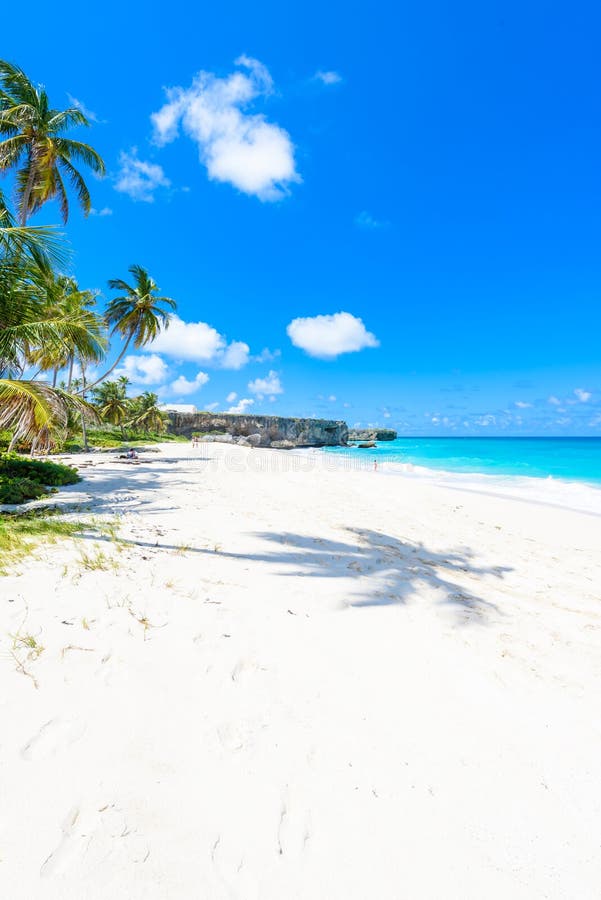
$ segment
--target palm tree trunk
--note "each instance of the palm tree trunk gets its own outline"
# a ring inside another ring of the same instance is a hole
[[[19,216],[19,222],[22,228],[26,226],[29,213],[29,205],[35,177],[35,167],[33,163],[33,151],[30,151],[30,157],[29,161],[30,167],[28,178],[24,193],[23,192],[22,207]]]
[[[67,391],[70,392],[73,378],[73,373],[75,358],[75,354],[72,354],[70,358],[67,387]]]
[[[56,366],[53,371],[53,376],[52,387],[56,389],[56,385],[58,374],[58,369]]]
[[[116,360],[110,368],[99,378],[86,388],[86,390],[91,390],[108,377],[112,373],[123,358],[128,348],[134,334],[130,334],[127,339],[124,347]],[[82,389],[79,394],[80,395],[84,394]]]
[[[82,440],[83,438],[83,448],[85,452],[89,452],[89,449],[87,433],[87,427],[84,414],[85,413],[81,412]],[[85,400],[85,394],[87,390],[85,380],[85,366],[82,360],[81,364],[82,374],[82,379],[83,387],[81,392],[83,400]]]

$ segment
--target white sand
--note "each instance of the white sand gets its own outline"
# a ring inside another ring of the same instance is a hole
[[[96,456],[84,483],[64,492],[74,500],[91,494],[96,515],[118,521],[123,546],[89,536],[48,549],[0,582],[0,895],[11,900],[362,900],[600,898],[601,883],[601,518],[537,503],[461,491],[419,479],[327,469],[323,460],[212,444],[193,451],[187,446],[167,445],[136,468]],[[15,633],[32,635],[45,648],[38,659],[27,659],[28,648],[16,651],[27,672],[19,671],[10,650]],[[99,545],[117,569],[85,569],[82,553],[94,558]]]

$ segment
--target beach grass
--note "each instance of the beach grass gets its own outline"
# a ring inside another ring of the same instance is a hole
[[[85,529],[89,530],[90,526],[81,522],[66,521],[58,517],[56,513],[50,510],[37,510],[24,513],[1,514],[0,519],[0,576],[8,575],[14,565],[30,554],[42,544],[46,545],[53,544],[62,539],[74,537]]]

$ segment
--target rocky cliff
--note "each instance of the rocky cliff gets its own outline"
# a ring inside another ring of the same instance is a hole
[[[339,421],[315,419],[287,418],[272,416],[170,412],[169,417],[172,432],[176,434],[191,437],[193,433],[204,435],[230,435],[234,438],[252,438],[249,443],[263,447],[277,446],[294,447],[313,447],[347,445],[348,428],[345,422]]]
[[[359,441],[363,442],[370,441],[391,441],[397,439],[397,432],[391,429],[385,429],[351,430],[348,435],[348,441]]]

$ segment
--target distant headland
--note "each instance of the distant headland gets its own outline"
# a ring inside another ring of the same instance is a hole
[[[170,430],[177,435],[189,437],[200,437],[204,440],[280,449],[290,449],[302,447],[346,446],[351,441],[393,440],[397,433],[388,429],[371,429],[364,431],[349,431],[347,423],[341,420],[284,417],[195,411],[193,407],[172,408],[166,407],[170,422]]]

